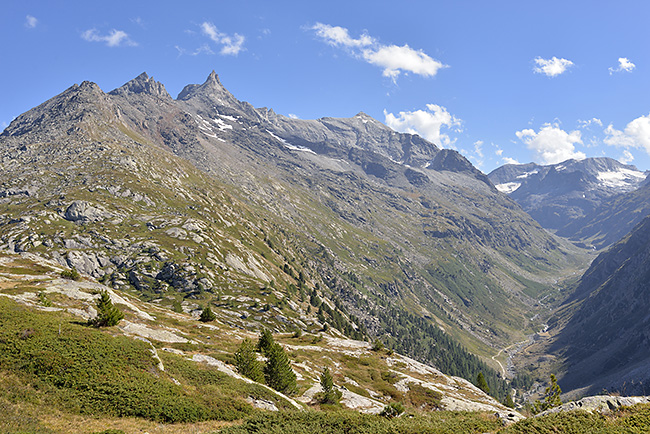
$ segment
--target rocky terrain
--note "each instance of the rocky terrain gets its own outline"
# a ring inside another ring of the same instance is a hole
[[[532,163],[517,165],[506,165],[492,171],[488,176],[500,191],[504,191],[545,228],[556,230],[559,235],[569,238],[582,245],[592,245],[599,249],[617,241],[634,226],[625,221],[604,223],[602,214],[615,207],[614,202],[643,186],[647,174],[630,165],[625,165],[609,158],[589,158],[582,160],[569,160],[558,164],[543,166]],[[633,215],[633,213],[621,213],[625,215]],[[597,225],[597,229],[589,227]]]
[[[339,301],[338,326],[360,336],[366,332],[401,345],[396,325],[390,325],[396,311],[409,312],[407,329],[422,318],[485,355],[540,324],[538,299],[547,296],[558,276],[570,275],[585,265],[585,254],[543,230],[456,151],[443,150],[417,136],[397,133],[362,113],[350,119],[293,120],[235,99],[213,72],[202,85],[189,85],[173,100],[163,86],[145,73],[107,94],[91,81],[77,85],[15,119],[0,136],[2,205],[0,240],[9,251],[40,253],[95,277],[115,288],[132,289],[147,300],[161,296],[171,304],[187,299],[254,291],[271,284],[303,298],[316,287],[319,296]],[[251,326],[271,321],[280,331],[302,326],[285,313],[238,321]],[[423,346],[415,342],[401,350],[435,363],[435,356],[424,354]]]
[[[26,309],[31,312],[29,335],[42,340],[37,352],[47,355],[48,340],[44,337],[46,324],[37,319],[46,314],[59,323],[59,337],[80,321],[84,322],[97,315],[95,303],[100,291],[107,291],[114,305],[125,313],[125,318],[115,327],[110,327],[110,335],[127,337],[137,342],[144,342],[142,357],[149,359],[150,371],[159,381],[190,388],[186,371],[174,371],[180,360],[197,372],[217,372],[231,378],[233,389],[256,383],[238,373],[231,357],[244,338],[257,339],[258,334],[246,329],[230,326],[232,318],[227,308],[215,309],[217,320],[209,323],[198,322],[202,307],[186,300],[177,312],[163,306],[161,299],[143,302],[129,294],[105,286],[88,277],[77,281],[61,278],[61,273],[66,270],[57,263],[33,254],[1,254],[0,259],[0,301],[4,307],[0,319],[3,324],[11,320],[12,312]],[[507,408],[466,380],[446,375],[438,370],[402,355],[384,350],[373,350],[368,342],[349,339],[334,329],[308,334],[277,334],[276,338],[291,355],[291,365],[298,378],[298,392],[289,397],[261,384],[257,389],[245,389],[235,399],[241,401],[241,406],[250,406],[272,411],[291,408],[303,411],[318,405],[316,394],[321,391],[319,376],[325,367],[331,369],[342,407],[370,414],[379,414],[387,404],[395,400],[418,402],[422,409],[497,413],[512,422],[523,418],[517,411]],[[302,313],[301,319],[307,323],[318,321],[315,314]],[[1,335],[0,346],[6,353],[10,344],[7,336]],[[96,357],[89,346],[85,358]],[[59,391],[68,388],[69,384],[56,384]],[[0,388],[0,406],[3,402],[5,390]],[[41,376],[40,381],[48,383],[48,376]],[[415,392],[425,394],[416,400]],[[27,383],[38,381],[28,376]],[[304,311],[307,303],[301,303],[300,309]],[[92,371],[92,361],[86,368]],[[18,370],[16,375],[28,375]],[[11,326],[3,332],[10,334]]]

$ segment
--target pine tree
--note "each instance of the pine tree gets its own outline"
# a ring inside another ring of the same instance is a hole
[[[257,345],[257,351],[261,352],[268,357],[268,353],[275,342],[272,334],[270,330],[264,329],[261,333]]]
[[[534,412],[537,413],[562,405],[562,402],[560,397],[562,392],[561,389],[557,383],[557,380],[554,374],[551,374],[550,378],[551,380],[551,384],[545,388],[544,401],[539,401],[535,402],[534,408]]]
[[[212,311],[209,305],[207,305],[203,310],[199,319],[202,322],[210,322],[215,320],[216,316]]]
[[[478,376],[477,374],[476,385],[477,387],[487,394],[489,394],[490,390],[490,389],[484,376],[482,372],[479,372]]]
[[[90,324],[96,327],[108,327],[116,325],[125,317],[122,311],[112,304],[110,297],[107,291],[102,291],[96,304],[98,315],[93,319],[89,320],[89,324]]]
[[[255,381],[260,382],[264,382],[264,377],[261,364],[257,359],[257,355],[255,351],[255,347],[253,343],[250,339],[246,338],[242,343],[234,355],[236,368],[239,373]]]
[[[323,371],[320,376],[320,385],[323,390],[321,402],[324,403],[334,404],[338,401],[338,397],[334,387],[333,379],[331,374],[329,368],[326,367]]]
[[[287,355],[281,345],[277,343],[273,343],[266,354],[267,360],[264,370],[264,375],[267,385],[280,392],[289,393],[293,392],[296,388],[296,376],[292,369]]]

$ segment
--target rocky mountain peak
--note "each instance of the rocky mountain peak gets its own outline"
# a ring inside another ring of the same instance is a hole
[[[214,85],[222,86],[221,82],[220,82],[218,74],[214,71],[213,69],[207,78],[205,83],[204,84],[210,83]]]
[[[215,71],[213,70],[202,85],[192,84],[185,86],[176,99],[186,101],[197,97],[208,98],[219,105],[225,105],[229,106],[238,103],[238,102],[230,92],[224,87]]]
[[[124,96],[130,94],[148,94],[158,98],[167,99],[171,99],[171,97],[166,90],[163,84],[153,79],[153,77],[149,77],[147,73],[143,71],[143,73],[120,87],[110,92],[111,95],[119,95]]]

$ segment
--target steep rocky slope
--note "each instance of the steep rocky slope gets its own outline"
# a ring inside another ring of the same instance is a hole
[[[106,284],[172,307],[189,300],[231,300],[248,296],[245,302],[228,301],[229,324],[253,330],[266,325],[281,331],[320,329],[325,322],[352,337],[378,337],[412,356],[475,379],[477,364],[467,371],[466,352],[441,350],[443,339],[459,339],[475,352],[484,355],[540,325],[547,307],[537,300],[558,298],[554,282],[584,265],[584,254],[546,232],[456,151],[442,150],[417,136],[396,133],[363,113],[348,119],[293,120],[235,99],[212,73],[202,85],[189,85],[173,100],[162,85],[144,74],[107,94],[90,81],[75,86],[15,119],[0,136],[0,241],[10,251],[40,253],[102,280]],[[308,299],[322,308],[315,322],[305,324],[299,304]],[[498,381],[495,372],[488,381]]]
[[[238,419],[251,413],[254,406],[269,411],[318,409],[319,375],[326,367],[331,370],[342,407],[376,415],[390,402],[402,401],[418,413],[443,410],[495,412],[512,421],[522,416],[505,407],[462,378],[450,377],[431,367],[399,354],[383,350],[372,350],[370,343],[346,339],[333,329],[312,334],[276,334],[275,338],[290,355],[291,365],[298,377],[298,390],[290,397],[239,375],[233,363],[233,355],[244,338],[257,339],[258,333],[227,325],[231,319],[227,309],[215,309],[218,317],[214,322],[202,323],[197,320],[201,309],[196,303],[185,301],[178,313],[161,306],[161,299],[147,303],[121,291],[113,290],[91,279],[69,280],[59,277],[67,269],[35,254],[0,254],[0,322],[3,326],[0,335],[0,407],[4,411],[0,429],[8,429],[19,408],[56,432],[89,432],[90,426],[129,427],[128,433],[146,429],[151,420],[162,422],[189,422]],[[115,306],[124,312],[125,318],[116,326],[100,331],[82,324],[97,314],[95,302],[100,291],[108,291]],[[101,363],[104,358],[114,362],[115,353],[124,358],[117,376]],[[13,396],[12,379],[22,382],[20,396]],[[52,413],[67,424],[48,422]],[[165,401],[166,393],[173,393],[175,403]],[[197,427],[189,425],[186,432],[196,432]],[[130,421],[118,416],[131,416]]]
[[[566,304],[571,314],[567,323],[559,332],[550,350],[559,354],[566,360],[566,373],[560,383],[568,389],[586,388],[592,393],[605,389],[621,391],[626,394],[647,393],[647,384],[650,377],[649,351],[650,328],[648,313],[650,302],[648,283],[650,276],[650,218],[646,218],[623,239],[597,258],[581,279],[576,290]]]
[[[620,240],[628,233],[645,217],[650,214],[650,185],[647,180],[637,189],[630,192],[613,196],[606,199],[590,213],[558,230],[557,234],[566,237],[575,242],[591,245],[598,249],[604,248]]]

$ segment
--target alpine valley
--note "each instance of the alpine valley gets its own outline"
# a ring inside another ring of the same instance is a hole
[[[416,135],[398,133],[362,112],[351,118],[292,119],[236,99],[213,71],[202,85],[187,85],[174,100],[163,85],[144,73],[107,94],[91,81],[76,85],[14,119],[0,136],[0,411],[7,415],[0,427],[8,432],[98,432],[110,428],[123,432],[213,432],[240,420],[223,432],[261,432],[300,416],[292,410],[349,408],[364,413],[410,412],[414,418],[378,419],[349,412],[338,416],[376,432],[517,432],[501,426],[524,417],[506,406],[514,397],[519,405],[554,372],[566,392],[606,387],[624,394],[624,385],[648,380],[646,311],[648,222],[646,173],[609,159],[570,161],[554,166],[505,166],[486,176],[457,151],[440,148]],[[241,375],[235,367],[245,338],[254,339],[267,329],[288,353],[297,386],[280,392]],[[99,329],[86,325],[97,313],[96,299],[106,292],[125,316],[118,325]],[[338,405],[320,400],[325,367],[333,375]],[[315,427],[325,425],[336,412],[308,412]],[[197,321],[207,309],[216,315],[212,322]]]

